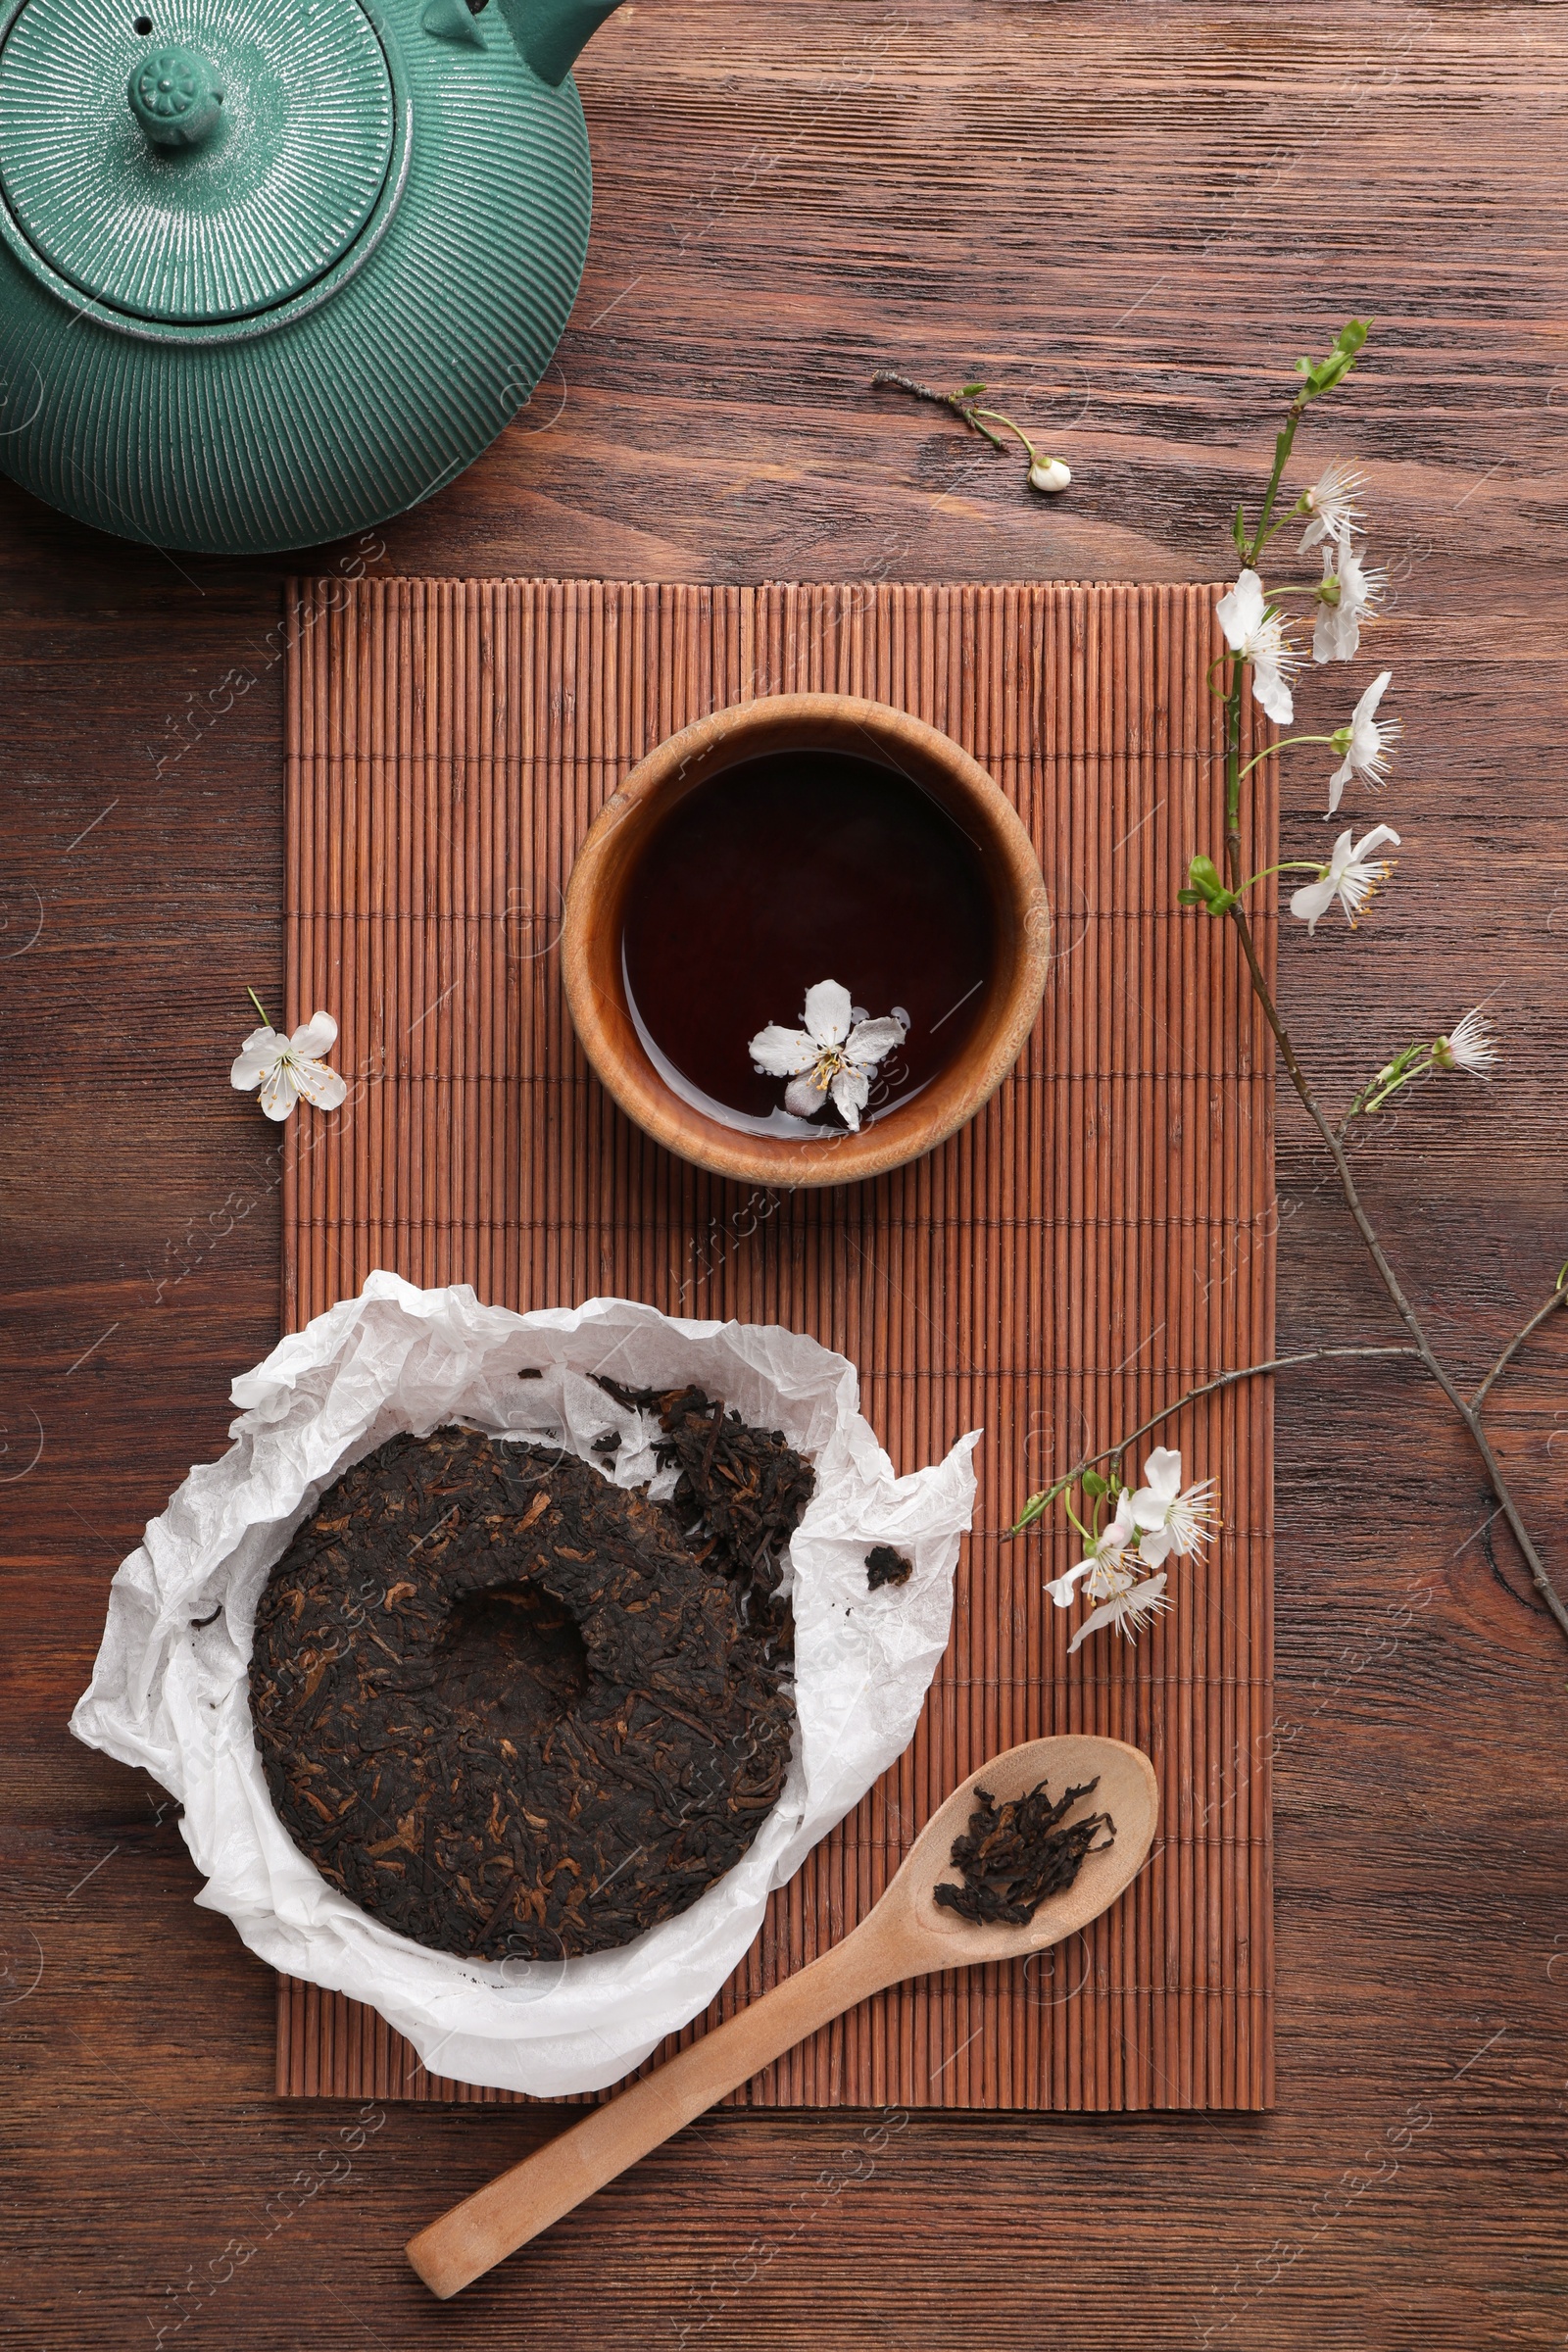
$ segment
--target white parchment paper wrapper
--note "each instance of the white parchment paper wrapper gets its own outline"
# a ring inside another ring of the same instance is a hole
[[[249,1947],[277,1969],[371,2005],[412,2041],[431,2073],[550,2097],[603,2086],[618,2079],[710,2001],[760,1930],[765,1899],[907,1745],[949,1633],[955,1564],[974,1496],[973,1432],[940,1463],[899,1479],[860,1411],[855,1367],[809,1339],[781,1328],[673,1320],[645,1305],[613,1298],[521,1315],[480,1304],[467,1286],[421,1292],[391,1273],[373,1272],[361,1296],[322,1314],[233,1384],[232,1446],[219,1462],[194,1469],[116,1576],[94,1678],[71,1720],[79,1739],[152,1774],[183,1804],[182,1835],[207,1883],[196,1900],[228,1916]],[[377,1924],[320,1878],[275,1817],[253,1738],[246,1684],[256,1605],[270,1571],[333,1478],[397,1433],[454,1421],[565,1446],[588,1460],[591,1441],[612,1425],[624,1436],[612,1475],[628,1487],[655,1480],[654,1420],[620,1409],[587,1376],[601,1371],[635,1389],[696,1382],[813,1459],[817,1490],[790,1545],[798,1723],[786,1788],[747,1855],[688,1910],[617,1950],[559,1962],[471,1962],[426,1949]],[[868,1593],[863,1555],[884,1541],[912,1559],[910,1582]]]

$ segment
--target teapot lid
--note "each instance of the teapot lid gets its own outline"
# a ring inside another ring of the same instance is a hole
[[[392,69],[371,18],[358,0],[147,0],[139,12],[136,0],[21,0],[0,47],[0,189],[24,240],[48,269],[96,301],[132,318],[197,326],[251,317],[294,297],[341,261],[374,213],[393,160],[397,112]]]

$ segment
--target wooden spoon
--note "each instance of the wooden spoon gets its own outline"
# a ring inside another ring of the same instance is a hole
[[[415,2270],[439,2298],[451,2297],[704,2112],[720,2097],[856,2003],[898,1982],[960,1966],[1007,1960],[1047,1948],[1086,1926],[1112,1903],[1139,1873],[1153,1838],[1159,1795],[1153,1768],[1142,1750],[1109,1739],[1070,1736],[1034,1740],[1001,1753],[961,1785],[931,1819],[873,1910],[843,1941],[447,2213],[409,2242],[406,2251]],[[1108,1812],[1115,1827],[1114,1844],[1085,1856],[1072,1887],[1045,1901],[1027,1926],[975,1926],[935,1902],[932,1889],[941,1880],[959,1881],[950,1859],[954,1839],[967,1829],[977,1784],[1000,1799],[1016,1798],[1045,1780],[1054,1794],[1097,1780],[1099,1785],[1080,1809]]]

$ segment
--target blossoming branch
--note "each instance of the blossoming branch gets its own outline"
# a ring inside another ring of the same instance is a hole
[[[1137,1441],[1196,1400],[1240,1380],[1330,1357],[1416,1358],[1452,1408],[1473,1445],[1541,1599],[1566,1637],[1568,1612],[1523,1519],[1482,1421],[1489,1392],[1535,1331],[1568,1299],[1568,1264],[1559,1270],[1551,1292],[1470,1395],[1437,1351],[1375,1229],[1352,1174],[1345,1143],[1351,1126],[1416,1081],[1458,1075],[1488,1080],[1499,1061],[1494,1022],[1478,1005],[1446,1032],[1407,1044],[1388,1058],[1334,1124],[1322,1106],[1263,973],[1251,926],[1260,894],[1278,874],[1306,874],[1288,896],[1289,910],[1313,939],[1337,906],[1352,932],[1394,871],[1400,835],[1387,822],[1340,831],[1327,856],[1293,857],[1257,873],[1243,872],[1242,800],[1256,766],[1278,753],[1321,746],[1337,762],[1327,780],[1327,816],[1336,816],[1348,788],[1382,789],[1399,734],[1399,721],[1380,715],[1393,673],[1383,668],[1363,689],[1347,718],[1327,734],[1292,733],[1243,760],[1245,696],[1281,728],[1295,726],[1298,683],[1310,668],[1353,661],[1386,594],[1387,574],[1367,559],[1358,470],[1336,460],[1292,500],[1282,487],[1305,411],[1352,372],[1367,338],[1367,323],[1351,318],[1322,360],[1297,362],[1298,385],[1275,442],[1273,466],[1252,523],[1239,505],[1231,534],[1241,568],[1215,609],[1225,650],[1216,665],[1224,708],[1225,819],[1222,840],[1193,855],[1180,902],[1235,928],[1252,988],[1275,1038],[1288,1078],[1311,1120],[1350,1217],[1408,1343],[1313,1349],[1222,1374],[1176,1398],[1129,1437],[1084,1460],[1025,1503],[1009,1533],[1017,1536],[1058,1504],[1086,1544],[1084,1559],[1048,1587],[1058,1606],[1069,1605],[1076,1588],[1102,1603],[1079,1629],[1071,1647],[1103,1623],[1125,1630],[1167,1604],[1162,1574],[1156,1591],[1131,1574],[1131,1559],[1153,1560],[1140,1510],[1159,1476],[1180,1478],[1179,1458],[1156,1448],[1146,1467],[1151,1486],[1129,1494],[1115,1467]],[[1296,561],[1316,556],[1317,576],[1269,582],[1263,566],[1277,536],[1299,520]],[[1208,1489],[1180,1495],[1173,1487],[1166,1501],[1198,1528]],[[1169,1545],[1178,1556],[1197,1553],[1201,1537]],[[1077,1494],[1092,1514],[1087,1524],[1073,1502]],[[1110,1525],[1102,1527],[1105,1502],[1115,1503]]]

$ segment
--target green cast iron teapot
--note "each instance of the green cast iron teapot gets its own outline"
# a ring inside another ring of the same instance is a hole
[[[0,0],[0,467],[56,508],[115,534],[181,550],[249,553],[307,546],[363,529],[425,499],[473,460],[528,396],[548,364],[575,297],[587,245],[592,188],[586,132],[569,66],[617,0]]]

